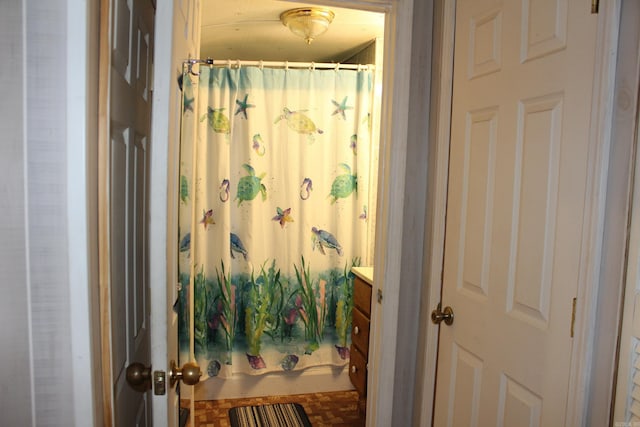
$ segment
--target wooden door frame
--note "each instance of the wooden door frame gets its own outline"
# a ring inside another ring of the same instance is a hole
[[[153,369],[168,371],[168,366],[170,349],[167,325],[171,318],[167,304],[173,297],[177,279],[177,223],[177,205],[170,201],[178,199],[177,178],[179,161],[178,152],[179,126],[176,132],[175,125],[178,115],[178,107],[179,101],[175,92],[176,88],[173,59],[173,36],[175,29],[173,0],[156,1],[153,92],[152,107],[152,145],[150,153],[150,187],[149,212],[153,212],[149,219],[149,272],[151,308],[158,310],[151,318],[151,361]],[[152,404],[153,420],[161,422],[154,427],[173,426],[175,421],[170,419],[170,409],[167,396],[154,396]]]
[[[114,421],[112,355],[111,336],[111,316],[110,269],[111,263],[110,254],[109,179],[110,161],[109,157],[110,135],[109,129],[110,81],[110,65],[111,61],[110,36],[110,20],[111,0],[101,0],[100,3],[98,91],[98,151],[97,166],[98,190],[97,194],[98,204],[98,259],[99,281],[100,319],[100,335],[101,351],[98,356],[101,370],[103,426],[112,426]]]
[[[158,309],[151,318],[151,339],[152,347],[151,362],[154,370],[168,370],[170,357],[177,357],[177,336],[170,336],[169,321],[176,321],[176,314],[167,303],[175,301],[177,297],[178,255],[178,205],[179,147],[181,112],[181,94],[175,79],[185,60],[198,55],[199,51],[191,51],[189,46],[184,46],[184,40],[173,40],[177,32],[184,34],[184,23],[191,18],[193,27],[200,27],[200,0],[181,1],[179,6],[176,0],[156,1],[156,25],[154,53],[154,85],[152,123],[152,134],[149,212],[153,212],[149,225],[149,266],[151,307]],[[154,397],[152,408],[155,427],[174,426],[176,413],[172,410],[178,402],[170,402],[167,396]],[[173,9],[180,6],[186,7],[188,12]]]
[[[176,169],[177,161],[172,161],[168,155],[170,151],[176,151],[169,130],[169,111],[173,110],[169,103],[173,99],[171,95],[172,71],[169,66],[168,76],[164,76],[157,70],[159,53],[164,47],[157,44],[159,38],[169,39],[169,58],[160,53],[165,61],[170,62],[171,50],[170,40],[173,29],[172,21],[165,28],[158,19],[164,1],[158,6],[156,18],[156,28],[164,28],[156,34],[156,40],[154,64],[154,92],[152,122],[152,133],[153,145],[151,149],[149,212],[155,212],[149,223],[149,271],[151,308],[158,310],[151,320],[151,361],[153,369],[167,371],[168,367],[169,347],[168,343],[169,337],[164,334],[166,327],[160,328],[158,323],[168,324],[170,317],[166,307],[169,300],[168,287],[175,286],[175,276],[171,274],[171,262],[174,258],[169,248],[176,248],[171,244],[175,239],[167,227],[175,221],[175,214],[170,208],[168,202],[173,194],[178,197],[171,180]],[[163,417],[167,426],[171,425],[168,418],[169,407],[166,396],[154,397],[152,407],[154,421]],[[159,128],[157,123],[159,115],[165,119],[166,128],[161,135],[157,132]],[[163,98],[163,105],[158,109],[158,97]],[[169,35],[157,34],[165,32]]]
[[[584,239],[581,247],[574,342],[572,349],[569,391],[566,425],[575,426],[584,425],[592,377],[591,366],[595,333],[594,323],[598,299],[598,293],[604,252],[609,246],[604,245],[602,232],[609,175],[609,160],[611,141],[613,94],[621,0],[601,3],[598,18],[592,108],[588,147],[588,169],[594,172],[588,177],[583,232]],[[444,244],[453,76],[453,58],[455,19],[455,1],[435,0],[434,75],[431,107],[434,125],[430,131],[429,154],[429,167],[433,174],[428,182],[428,207],[425,219],[425,289],[422,296],[421,331],[423,355],[421,373],[417,386],[414,413],[420,415],[417,424],[424,426],[431,425],[435,392],[438,337],[438,327],[430,323],[429,314],[435,303],[441,301],[441,282],[444,253]],[[605,243],[609,245],[621,244],[617,241]],[[582,7],[591,7],[587,1]],[[591,401],[591,405],[603,404]]]

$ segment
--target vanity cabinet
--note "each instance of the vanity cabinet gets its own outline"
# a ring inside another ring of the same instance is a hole
[[[350,358],[349,375],[352,383],[358,392],[360,397],[359,402],[359,409],[364,414],[366,407],[367,377],[367,368],[369,349],[369,337],[371,305],[372,285],[357,275],[354,280],[354,285],[353,296],[354,304],[352,315]]]

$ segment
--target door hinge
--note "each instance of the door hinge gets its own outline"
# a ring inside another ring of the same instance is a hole
[[[591,3],[591,13],[594,14],[598,14],[599,10],[599,0],[592,0]]]
[[[380,304],[382,304],[383,294],[381,289],[377,289],[377,302]]]
[[[150,70],[148,78],[149,78],[149,89],[153,94],[154,88],[154,67],[152,63],[150,68]]]
[[[572,301],[572,313],[571,318],[570,337],[573,338],[574,336],[574,331],[576,312],[576,298],[573,298]]]

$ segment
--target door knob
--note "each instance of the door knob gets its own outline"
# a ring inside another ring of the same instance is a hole
[[[444,308],[444,311],[441,310],[441,303],[439,303],[436,309],[432,311],[431,315],[431,319],[434,324],[439,325],[443,320],[446,325],[451,325],[454,320],[454,314],[452,308],[448,306]]]
[[[129,385],[135,390],[140,392],[144,392],[151,389],[151,367],[146,367],[141,363],[136,362],[130,364],[126,369],[126,380]]]
[[[182,368],[178,368],[174,360],[171,360],[169,374],[170,385],[172,388],[177,381],[182,380],[184,384],[189,385],[194,385],[198,383],[199,379],[202,374],[198,365],[192,362],[185,363]]]

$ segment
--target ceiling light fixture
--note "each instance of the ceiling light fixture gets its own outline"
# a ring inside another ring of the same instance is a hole
[[[280,16],[281,22],[292,32],[296,35],[303,38],[307,44],[311,44],[314,39],[325,32],[326,32],[335,15],[331,10],[312,7],[310,8],[302,8],[294,9],[283,12]]]

